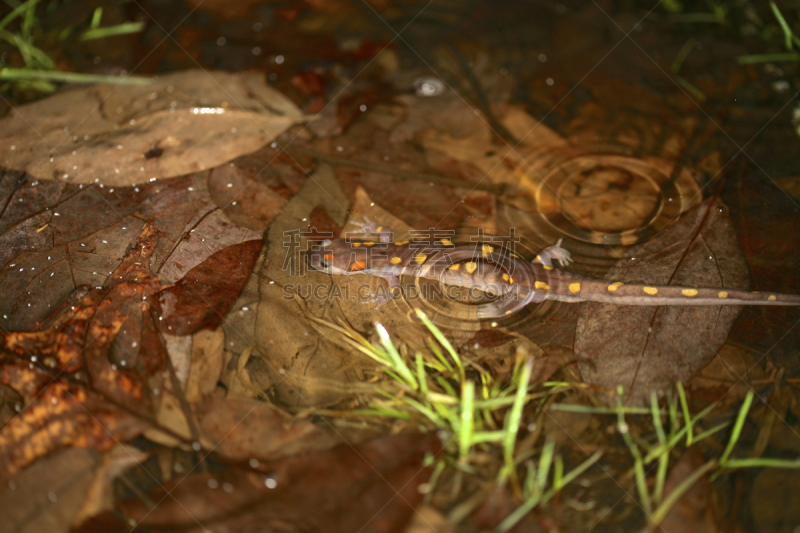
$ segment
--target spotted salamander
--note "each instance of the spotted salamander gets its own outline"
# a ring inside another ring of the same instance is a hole
[[[399,276],[407,275],[472,289],[497,297],[493,302],[478,307],[478,318],[490,318],[511,315],[531,303],[549,299],[570,302],[590,301],[624,305],[666,306],[671,305],[770,305],[791,306],[800,305],[800,295],[734,290],[730,289],[651,285],[603,280],[577,275],[553,266],[554,261],[565,267],[571,260],[570,253],[560,246],[561,241],[541,251],[531,264],[490,244],[454,245],[449,239],[439,239],[422,244],[405,241],[392,242],[340,239],[323,241],[310,255],[309,262],[312,268],[334,275],[366,274],[387,279],[389,293],[395,295],[400,289]],[[381,305],[389,298],[379,297],[371,300]]]

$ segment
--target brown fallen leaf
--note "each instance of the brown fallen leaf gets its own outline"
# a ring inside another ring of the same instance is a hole
[[[302,114],[290,100],[265,83],[263,74],[252,72],[235,74],[198,69],[163,75],[148,86],[97,86],[61,92],[49,98],[13,109],[8,117],[0,121],[0,165],[17,170],[23,170],[41,180],[56,180],[74,183],[99,183],[111,186],[141,184],[211,168],[261,148],[291,126],[303,120]]]
[[[219,329],[214,331],[202,330],[192,335],[191,360],[185,387],[185,395],[188,402],[198,402],[215,391],[219,382],[222,378],[227,357],[224,351],[224,333]],[[174,356],[179,355],[170,353],[170,357],[174,360]]]
[[[253,240],[228,247],[211,255],[204,262],[187,272],[177,284],[161,291],[158,295],[158,303],[156,311],[160,317],[159,324],[160,329],[173,335],[188,335],[203,329],[216,329],[225,317],[249,278],[262,246],[261,240]]]
[[[765,468],[755,477],[750,494],[750,502],[753,519],[758,531],[773,532],[794,531],[800,522],[800,506],[796,505],[800,497],[800,471],[791,469],[781,469]]]
[[[192,176],[139,187],[114,188],[67,184],[51,181],[40,181],[0,169],[0,200],[8,206],[0,218],[0,284],[4,289],[0,294],[0,312],[7,330],[28,331],[49,327],[48,316],[55,316],[80,299],[76,291],[79,287],[96,288],[114,282],[109,277],[125,256],[127,249],[136,243],[146,220],[153,220],[159,236],[154,253],[153,268],[157,269],[167,257],[174,254],[173,247],[180,242],[176,250],[181,250],[181,236],[208,200],[203,198],[201,179]],[[193,257],[199,255],[198,264],[209,254],[207,244],[201,254],[195,249]]]
[[[142,527],[154,532],[179,530],[189,533],[211,529],[220,533],[253,533],[265,531],[324,531],[332,533],[371,532],[400,532],[410,520],[422,498],[418,487],[429,479],[430,469],[422,464],[425,454],[437,454],[442,446],[434,434],[401,434],[382,438],[355,445],[344,444],[327,452],[260,465],[257,472],[233,469],[207,474],[195,474],[154,491],[149,496],[149,501],[158,502],[155,509],[137,499],[118,503],[118,509]]]
[[[0,430],[0,487],[22,469],[37,460],[66,446],[78,448],[93,448],[99,451],[109,450],[119,442],[130,439],[147,427],[148,423],[116,407],[101,396],[77,386],[63,383],[53,383],[40,393],[15,417]]]
[[[313,452],[327,449],[338,443],[337,436],[308,420],[295,419],[273,406],[260,401],[229,399],[209,399],[196,405],[195,410],[203,441],[211,449],[229,461],[245,461],[251,458],[262,460],[271,460],[297,454],[303,452]],[[349,437],[355,434],[348,431]]]
[[[665,391],[678,381],[686,382],[710,362],[724,343],[733,324],[741,310],[740,306],[703,307],[699,306],[624,306],[588,303],[581,308],[575,335],[575,353],[583,362],[579,363],[581,377],[587,382],[600,385],[612,391],[619,385],[623,386],[626,394],[635,402],[647,401],[651,391]],[[744,289],[748,288],[748,270],[737,242],[725,203],[712,199],[689,212],[674,225],[652,239],[627,251],[627,258],[620,260],[605,278],[626,282],[644,282],[655,285],[671,284],[688,286]]]
[[[289,156],[279,148],[265,147],[258,151],[238,158],[227,164],[218,166],[213,169],[208,179],[208,189],[212,201],[223,210],[228,218],[238,226],[263,232],[271,221],[278,215],[285,204],[300,191],[306,180],[308,175],[312,174],[315,166],[310,159],[299,154]]]
[[[0,532],[39,533],[45,531],[53,533],[64,533],[69,531],[70,524],[76,517],[90,492],[95,469],[100,462],[100,454],[93,450],[84,448],[61,450],[29,467],[11,481],[0,483]]]
[[[716,524],[712,501],[711,486],[707,475],[703,475],[691,487],[676,503],[668,513],[660,525],[660,531],[673,532],[702,533],[708,531],[719,531],[720,524]],[[672,468],[664,486],[664,496],[666,499],[679,484],[705,464],[702,454],[695,448],[689,448]]]

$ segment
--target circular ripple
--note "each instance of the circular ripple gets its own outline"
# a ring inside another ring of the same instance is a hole
[[[560,235],[566,235],[583,242],[610,245],[629,245],[645,239],[659,231],[701,200],[698,184],[688,171],[681,171],[673,179],[669,173],[669,167],[656,161],[616,155],[584,155],[563,162],[550,171],[541,181],[536,191],[536,200],[541,216]]]

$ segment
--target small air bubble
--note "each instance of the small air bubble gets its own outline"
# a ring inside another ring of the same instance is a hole
[[[217,480],[216,480],[212,478],[207,481],[208,487],[212,489],[217,489],[219,485]]]
[[[553,86],[554,85],[554,81],[553,78],[548,77],[546,80],[546,84],[549,86]]]
[[[256,46],[252,48],[251,52],[254,56],[258,56],[261,55],[262,51],[261,47]]]
[[[193,450],[198,451],[200,451],[202,448],[201,444],[197,441],[192,442],[192,446]]]
[[[220,37],[216,40],[216,44],[219,46],[224,46],[226,43],[226,38],[224,37]]]
[[[284,63],[285,59],[283,55],[277,55],[274,60],[276,64],[278,64],[279,65]]]
[[[269,489],[275,489],[277,486],[277,481],[274,476],[269,476],[267,477],[266,477],[264,482],[265,486]]]

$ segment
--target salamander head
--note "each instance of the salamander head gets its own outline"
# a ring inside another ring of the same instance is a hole
[[[322,271],[330,275],[343,275],[351,273],[356,270],[350,266],[351,255],[349,250],[345,251],[340,249],[341,245],[338,241],[334,241],[325,239],[310,249],[309,256],[309,264],[313,269]]]

